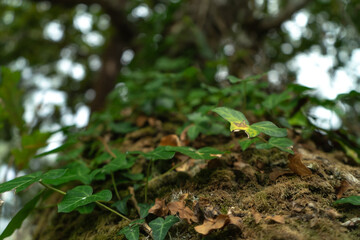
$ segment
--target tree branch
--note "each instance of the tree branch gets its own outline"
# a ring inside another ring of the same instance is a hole
[[[259,24],[261,30],[267,30],[280,27],[282,23],[291,18],[292,15],[296,12],[305,7],[308,3],[312,1],[313,0],[304,0],[300,1],[290,1],[283,11],[281,11],[278,15],[274,17],[270,17],[262,19]]]

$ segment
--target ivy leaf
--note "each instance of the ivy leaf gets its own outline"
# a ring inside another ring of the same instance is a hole
[[[117,157],[115,159],[111,160],[111,162],[105,165],[102,169],[104,172],[108,174],[115,171],[119,170],[128,169],[134,165],[136,159],[132,158],[126,158],[126,154],[120,153],[116,153]]]
[[[95,207],[96,204],[94,202],[83,206],[81,206],[75,209],[76,210],[81,214],[88,214],[92,212]]]
[[[256,130],[256,131],[264,133],[272,137],[283,137],[287,136],[287,130],[284,128],[279,128],[273,123],[268,121],[265,121],[261,122],[255,123],[251,125],[251,128]]]
[[[86,165],[85,163],[81,162],[75,162],[65,166],[67,167],[67,171],[60,177],[52,179],[49,178],[43,179],[43,182],[47,184],[51,184],[56,186],[68,182],[77,180],[85,184],[89,184],[92,180],[92,176],[90,174],[90,170]]]
[[[154,204],[140,203],[138,205],[140,209],[140,218],[144,218],[148,216],[147,215],[150,213],[148,212],[149,210]]]
[[[249,123],[244,114],[240,112],[229,108],[223,107],[218,107],[214,109],[211,111],[218,113],[218,114],[229,122],[232,123],[239,123],[239,124],[243,122],[247,125],[249,125]]]
[[[0,236],[0,239],[4,239],[7,237],[11,236],[15,230],[20,228],[23,222],[32,211],[35,207],[41,196],[43,192],[42,190],[41,192],[36,195],[33,199],[26,203],[22,209],[18,211],[14,217],[13,217]]]
[[[112,207],[116,207],[117,210],[121,213],[125,215],[129,214],[128,213],[127,202],[131,197],[131,195],[129,195],[111,205]]]
[[[34,173],[19,177],[7,182],[0,184],[0,193],[1,193],[15,189],[16,192],[19,192],[25,189],[32,184],[40,180],[42,174],[40,171]]]
[[[197,125],[192,125],[194,126],[191,126],[188,130],[187,134],[190,140],[192,140],[192,141],[196,139],[200,133],[200,129],[201,130]]]
[[[52,169],[54,170],[50,170],[41,176],[41,178],[42,180],[47,179],[56,179],[63,176],[67,171],[69,169]]]
[[[140,153],[146,158],[153,161],[158,160],[166,160],[174,158],[175,152],[171,151],[166,151],[164,147],[157,147],[156,149],[148,153]]]
[[[354,205],[360,205],[360,196],[349,196],[351,197],[342,198],[334,202],[334,204],[343,204],[348,203]]]
[[[118,235],[123,234],[124,234],[127,239],[130,240],[138,240],[139,238],[139,229],[140,225],[144,223],[146,221],[143,219],[139,219],[132,222],[127,226],[122,229],[118,232]]]
[[[55,153],[60,152],[66,149],[68,149],[68,148],[78,142],[77,141],[76,139],[70,139],[70,140],[66,142],[62,145],[56,148],[46,152],[44,152],[40,154],[34,156],[34,158],[37,158],[41,157]]]
[[[166,146],[164,147],[166,151],[172,151],[179,152],[183,154],[188,156],[193,159],[200,159],[209,160],[217,157],[212,154],[223,154],[223,152],[213,148],[209,148],[209,147],[197,150],[193,149],[189,147],[177,146]]]
[[[161,217],[159,217],[149,223],[149,225],[151,228],[153,232],[153,238],[156,240],[163,240],[171,226],[175,224],[175,223],[179,221],[179,218],[175,216],[171,215],[170,215],[166,217],[165,220]]]
[[[84,185],[82,186],[78,186],[68,191],[61,202],[58,205],[58,212],[62,212],[67,213],[72,211],[81,206],[83,206],[93,202],[100,201],[110,201],[112,197],[112,193],[108,190],[104,190],[93,195],[93,190],[91,186]]]

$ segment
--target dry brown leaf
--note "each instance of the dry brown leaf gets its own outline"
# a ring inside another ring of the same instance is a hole
[[[181,132],[180,137],[181,142],[185,144],[183,145],[187,145],[189,142],[188,138],[187,133],[190,127],[194,126],[194,124],[192,124],[188,126]]]
[[[265,219],[265,220],[270,222],[272,221],[277,223],[284,224],[285,222],[285,220],[283,216],[279,215],[274,215],[276,216],[267,216]]]
[[[195,227],[195,231],[196,231],[201,234],[206,235],[212,230],[219,229],[220,229],[225,226],[228,221],[229,223],[229,216],[227,215],[222,215],[224,214],[217,216],[216,219],[205,219],[203,224]]]
[[[169,135],[168,135],[161,138],[160,143],[159,145],[162,146],[181,146],[181,143],[177,135],[173,134]]]
[[[349,189],[350,185],[348,181],[344,180],[340,183],[342,184],[337,188],[337,193],[336,195],[337,199],[340,199],[347,190]]]
[[[252,209],[252,214],[254,218],[256,224],[258,224],[262,219],[262,215],[258,212],[256,210]]]
[[[237,217],[232,215],[228,215],[229,217],[229,224],[235,225],[236,226],[240,228],[242,228],[242,222],[240,217]]]
[[[178,160],[180,157],[184,157],[185,160],[182,160],[184,163],[180,165],[180,166],[175,169],[178,172],[186,172],[192,167],[195,165],[195,160],[193,159],[188,159],[190,158],[184,155],[181,156],[177,156]]]
[[[179,218],[187,220],[188,223],[191,224],[191,221],[196,222],[198,222],[198,218],[196,217],[194,213],[190,208],[186,207],[184,202],[182,201],[179,201],[175,202],[170,202],[168,205],[168,207],[172,215],[177,215],[175,214],[179,213]]]
[[[269,175],[269,179],[272,181],[274,181],[279,177],[283,175],[290,174],[294,173],[293,172],[289,170],[281,169],[274,169]]]
[[[137,117],[136,120],[136,126],[139,127],[143,127],[146,123],[148,119],[149,118],[143,115],[141,115]]]
[[[164,200],[157,198],[156,197],[154,206],[150,208],[148,212],[160,217],[165,216],[168,214],[169,210],[167,206],[165,204],[165,200]]]
[[[288,167],[296,174],[300,176],[307,176],[312,174],[311,170],[306,167],[301,161],[302,155],[298,153],[297,153],[293,156],[289,157],[289,162]]]

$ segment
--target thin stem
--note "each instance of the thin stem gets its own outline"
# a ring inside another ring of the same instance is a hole
[[[124,219],[128,221],[133,221],[131,220],[125,216],[118,212],[110,208],[104,204],[101,203],[97,201],[95,201],[96,204],[108,210]]]
[[[121,200],[121,198],[117,189],[117,187],[115,181],[114,174],[111,172],[110,176],[111,175],[112,182],[114,189],[116,195],[119,200]]]
[[[66,192],[60,190],[51,186],[51,185],[46,184],[40,181],[38,182],[45,187],[54,191],[63,195],[66,195]]]
[[[246,109],[247,102],[246,99],[246,81],[244,81],[243,84],[243,97],[244,95],[243,102],[243,107],[245,111]]]
[[[147,171],[146,179],[145,190],[145,203],[147,203],[147,197],[148,185],[150,172],[151,162],[148,164]]]

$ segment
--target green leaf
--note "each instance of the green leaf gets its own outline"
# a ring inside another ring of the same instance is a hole
[[[291,95],[288,93],[291,91],[284,91],[283,93],[279,94],[272,94],[268,96],[262,104],[266,109],[270,111],[277,107],[281,103],[291,98]]]
[[[277,138],[273,137],[269,139],[268,143],[258,143],[256,146],[257,149],[269,149],[275,147],[281,150],[289,153],[294,154],[290,147],[294,144],[293,143],[290,139],[286,138]]]
[[[188,130],[187,135],[188,135],[190,140],[192,141],[196,139],[200,133],[200,130],[198,126],[196,125],[191,126]]]
[[[179,152],[183,154],[188,156],[193,159],[200,159],[209,160],[217,157],[215,156],[211,156],[211,154],[219,154],[218,150],[211,148],[207,148],[203,149],[203,153],[201,150],[202,149],[196,150],[189,147],[179,146],[165,146],[166,151],[170,151]],[[213,152],[210,151],[210,149],[213,149]],[[220,153],[224,153],[222,152],[220,152]]]
[[[149,225],[151,228],[153,232],[153,238],[156,240],[161,240],[165,239],[165,237],[170,227],[179,221],[178,217],[171,215],[168,216],[164,219],[160,217],[150,222]]]
[[[334,202],[334,204],[346,204],[346,203],[354,205],[360,205],[360,196],[349,196],[351,197],[342,198]]]
[[[18,211],[14,217],[13,217],[0,236],[0,239],[3,239],[12,235],[15,230],[20,228],[23,222],[27,217],[34,209],[41,196],[43,192],[42,190],[41,192],[36,195],[33,199],[26,203],[22,209]]]
[[[60,177],[54,179],[46,178],[48,179],[43,179],[43,182],[47,184],[58,185],[72,181],[79,181],[85,184],[89,184],[92,180],[92,176],[90,174],[90,169],[82,162],[74,162],[72,163],[67,165],[67,171]]]
[[[147,217],[148,214],[150,213],[148,213],[149,209],[155,204],[139,203],[138,205],[140,209],[140,218],[144,218]]]
[[[56,179],[61,177],[66,173],[68,169],[52,169],[54,170],[50,170],[42,175],[41,178],[42,180],[47,179]]]
[[[129,214],[128,213],[127,202],[131,197],[131,195],[129,195],[111,205],[112,207],[116,207],[117,210],[121,213],[125,215]]]
[[[251,128],[257,130],[255,131],[261,132],[273,137],[283,137],[287,136],[287,130],[284,128],[279,128],[273,123],[268,121],[265,121],[261,122],[255,123],[251,125]]]
[[[153,161],[158,160],[165,160],[172,159],[174,157],[175,153],[170,151],[165,150],[165,148],[163,147],[157,147],[156,149],[148,153],[140,153],[146,158]]]
[[[88,214],[92,212],[95,207],[96,204],[94,202],[83,206],[81,206],[75,209],[76,210],[81,214]]]
[[[73,140],[66,142],[62,145],[56,148],[46,152],[44,152],[40,154],[34,156],[34,158],[37,158],[41,157],[55,153],[61,152],[62,151],[68,148],[73,145],[77,142],[75,139],[71,139]]]
[[[34,173],[19,177],[7,182],[0,184],[0,193],[1,193],[15,189],[17,193],[25,189],[32,184],[40,180],[42,174],[40,171]]]
[[[247,139],[239,141],[240,146],[243,152],[244,151],[250,146],[250,145],[259,141],[261,140],[258,138],[254,138],[252,139]]]
[[[72,211],[81,206],[83,206],[93,202],[100,201],[110,201],[112,197],[112,193],[108,190],[104,190],[93,195],[93,190],[91,186],[88,186],[84,185],[82,186],[78,186],[68,191],[61,202],[58,205],[58,212],[62,212],[67,213]]]
[[[249,125],[249,123],[244,114],[240,112],[229,108],[223,107],[218,107],[214,109],[211,111],[218,113],[218,114],[229,122],[232,123],[236,123],[241,124],[239,123],[244,123],[247,125]]]
[[[130,240],[138,240],[139,238],[139,229],[140,225],[144,223],[146,221],[143,219],[139,219],[130,223],[129,226],[127,226],[122,229],[118,232],[118,235],[123,234],[124,234],[127,239]]]
[[[261,132],[256,128],[252,127],[253,125],[250,126],[248,121],[244,115],[240,112],[235,110],[224,107],[219,107],[212,110],[215,112],[225,119],[230,122],[230,131],[239,131],[244,130],[248,136],[249,138],[254,137],[255,137]]]
[[[251,81],[255,81],[259,79],[268,73],[266,72],[267,73],[257,74],[259,75],[250,76],[244,79],[240,79],[234,76],[228,76],[229,81],[234,84],[235,83],[242,82]]]
[[[111,162],[105,165],[102,169],[104,172],[108,174],[115,171],[119,170],[128,169],[133,166],[136,160],[137,159],[131,158],[126,158],[126,154],[121,153],[117,153],[116,156],[117,156],[115,159],[111,160]]]

